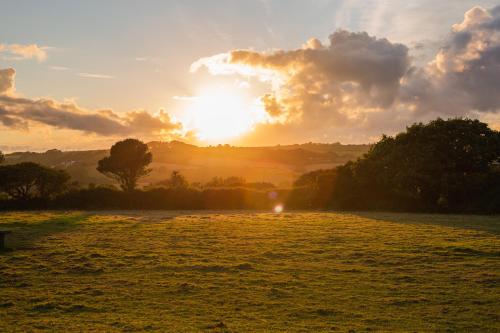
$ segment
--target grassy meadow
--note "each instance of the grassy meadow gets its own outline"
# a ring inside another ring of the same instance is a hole
[[[12,230],[6,244],[9,249],[0,253],[0,332],[79,331],[120,332],[124,331],[231,332],[279,331],[288,332],[446,331],[500,332],[500,217],[366,213],[295,212],[278,214],[259,212],[117,212],[15,212],[0,214],[0,230]]]

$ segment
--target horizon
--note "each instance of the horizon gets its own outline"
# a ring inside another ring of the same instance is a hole
[[[243,148],[263,148],[286,147],[293,146],[316,145],[321,145],[362,146],[369,146],[375,144],[375,142],[367,143],[358,143],[354,144],[337,142],[306,142],[289,144],[259,145],[247,145],[249,146],[241,145],[234,145],[221,143],[219,144],[213,144],[201,145],[193,143],[186,142],[176,139],[175,140],[165,141],[160,141],[156,140],[145,142],[145,144],[149,145],[155,143],[166,144],[179,143],[194,146],[198,148],[218,148],[222,147]],[[12,150],[7,146],[0,146],[0,151],[5,154],[26,153],[45,153],[52,150],[58,150],[62,152],[72,152],[95,151],[109,150],[111,147],[106,147],[90,149],[68,149],[70,150],[54,148],[34,150]]]
[[[485,0],[435,4],[425,0],[410,2],[338,1],[291,2],[264,0],[244,3],[224,2],[151,2],[145,5],[129,2],[41,3],[30,1],[3,4],[8,17],[1,21],[0,56],[0,151],[89,150],[102,149],[125,137],[134,137],[146,142],[176,140],[199,146],[222,145],[257,147],[297,144],[301,142],[364,144],[376,142],[382,134],[393,135],[411,124],[441,118],[464,117],[481,120],[494,129],[500,129],[500,99],[494,95],[499,83],[498,61],[500,6],[494,1]],[[37,31],[26,28],[28,21],[37,24]]]

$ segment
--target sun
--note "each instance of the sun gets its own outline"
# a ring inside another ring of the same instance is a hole
[[[219,88],[204,89],[202,93],[193,98],[185,110],[187,114],[190,126],[200,140],[213,143],[220,143],[224,140],[235,138],[252,130],[255,124],[263,119],[263,114],[262,109],[247,96],[243,95],[238,89]]]

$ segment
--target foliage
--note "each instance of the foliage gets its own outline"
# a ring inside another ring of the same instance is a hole
[[[242,187],[244,188],[258,190],[262,191],[276,189],[276,187],[273,183],[267,182],[246,182]]]
[[[172,171],[170,178],[167,179],[163,181],[157,183],[157,185],[162,186],[169,188],[180,189],[184,189],[189,187],[189,184],[186,178],[178,171]]]
[[[79,209],[89,210],[110,209],[158,209],[162,210],[197,209],[272,209],[277,203],[285,201],[288,194],[287,190],[276,191],[275,197],[270,197],[268,191],[260,191],[238,188],[211,189],[199,190],[192,188],[179,187],[175,188],[155,188],[144,191],[137,190],[124,192],[102,187],[90,189],[82,189],[70,191],[50,202],[48,208]],[[15,203],[8,204],[4,202],[4,209],[15,208]]]
[[[489,184],[489,179],[500,175],[492,170],[493,165],[499,162],[500,154],[500,136],[498,132],[490,129],[485,124],[475,120],[452,119],[447,121],[439,119],[426,124],[415,124],[393,138],[385,137],[373,147],[363,159],[349,165],[343,170],[339,168],[342,174],[351,172],[355,179],[352,189],[358,190],[357,199],[366,204],[370,203],[375,207],[386,208],[415,208],[421,210],[448,210],[455,211],[467,207],[470,202],[478,199]],[[348,187],[338,187],[334,195],[339,195],[344,191],[348,191]]]
[[[63,170],[50,169],[34,163],[27,162],[17,164],[0,166],[0,191],[7,193],[11,197],[15,199],[26,200],[30,198],[37,197],[47,199],[59,194],[65,190],[70,179],[69,175]]]
[[[308,209],[326,208],[330,203],[333,186],[335,179],[335,169],[329,169],[327,170],[317,170],[301,175],[294,183],[294,191],[291,192],[287,205],[295,208]]]
[[[0,164],[4,162],[5,158],[3,153],[0,151]]]
[[[498,166],[500,159],[500,134],[477,120],[459,119],[442,120],[438,119],[425,125],[421,123],[408,127],[406,131],[393,137],[384,136],[364,157],[354,162],[349,162],[332,170],[330,175],[320,172],[312,172],[301,177],[296,183],[295,194],[301,191],[300,185],[307,184],[306,193],[313,201],[318,202],[320,207],[346,209],[370,209],[457,212],[494,212],[500,209],[500,197],[499,193],[500,173]],[[326,176],[320,181],[317,177],[322,174]]]
[[[115,143],[111,148],[109,156],[99,160],[97,170],[107,176],[114,179],[119,182],[121,188],[125,191],[131,191],[135,189],[137,185],[137,181],[142,177],[148,174],[151,170],[146,168],[152,161],[152,155],[149,151],[147,145],[140,141],[135,139],[127,139]]]
[[[70,176],[63,170],[57,170],[45,168],[44,172],[40,174],[38,182],[38,192],[40,197],[45,199],[51,198],[65,191],[68,187],[68,183],[70,180]]]
[[[213,177],[209,182],[205,183],[202,187],[207,188],[244,188],[264,191],[265,190],[270,190],[275,188],[274,184],[267,182],[247,182],[245,178],[232,176],[227,178],[219,177]]]
[[[208,188],[215,187],[242,187],[246,184],[246,180],[244,178],[240,177],[236,177],[232,176],[234,177],[221,178],[223,177],[215,177],[204,185]]]

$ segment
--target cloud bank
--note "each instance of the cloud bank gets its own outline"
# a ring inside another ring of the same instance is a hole
[[[29,99],[16,96],[13,91],[14,85],[15,70],[10,68],[0,70],[0,124],[8,128],[21,129],[28,129],[31,123],[43,124],[60,129],[70,129],[103,136],[115,136],[119,137],[136,135],[149,137],[153,136],[164,137],[175,136],[182,128],[181,124],[173,122],[167,113],[161,109],[155,116],[143,110],[128,112],[124,114],[118,114],[110,110],[87,111],[73,103],[63,103],[50,99]]]
[[[357,136],[362,141],[384,132],[394,132],[415,121],[424,121],[438,116],[445,117],[463,116],[499,119],[500,100],[500,5],[490,10],[474,7],[465,13],[463,21],[453,26],[445,43],[430,63],[419,67],[413,63],[407,46],[369,35],[365,32],[349,32],[341,29],[333,33],[325,44],[316,39],[310,39],[299,49],[262,52],[250,50],[236,50],[197,60],[190,69],[196,71],[205,68],[213,75],[233,75],[254,76],[265,82],[269,82],[270,91],[261,97],[261,101],[270,118],[268,122],[259,126],[246,139],[256,143],[259,137],[269,140],[287,139],[297,135],[314,140],[348,140]]]

